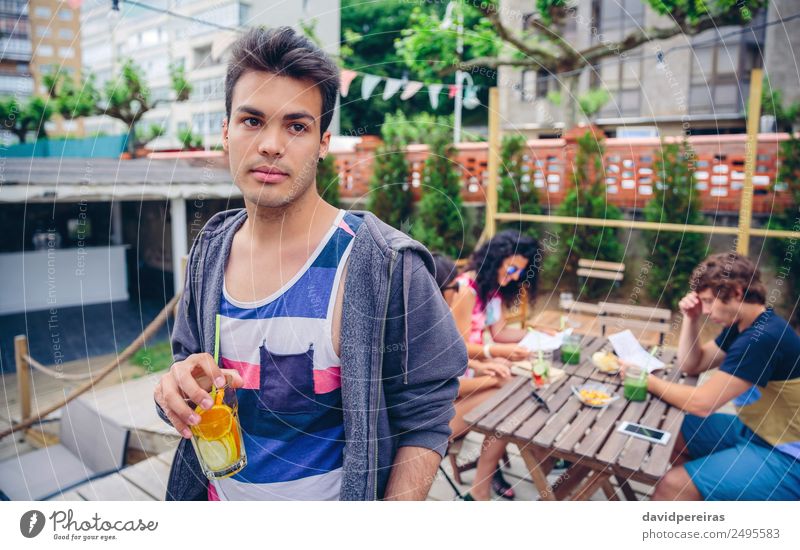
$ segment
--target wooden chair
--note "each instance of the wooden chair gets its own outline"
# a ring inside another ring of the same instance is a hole
[[[614,282],[617,285],[621,284],[624,277],[625,264],[621,263],[611,262],[581,258],[578,262],[577,276],[582,284],[587,279],[600,279]]]
[[[601,311],[599,319],[601,330],[601,335],[606,336],[609,328],[617,328],[621,330],[630,329],[636,331],[650,331],[658,334],[659,345],[663,345],[665,336],[670,331],[671,325],[672,312],[667,309],[606,302],[600,302],[598,305]]]

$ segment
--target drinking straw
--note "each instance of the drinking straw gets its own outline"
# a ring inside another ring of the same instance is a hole
[[[565,329],[566,320],[564,315],[561,315],[560,318],[560,330],[562,331],[566,330]]]
[[[215,364],[219,365],[219,358],[220,336],[220,315],[216,313],[215,320],[215,333],[214,344],[213,357]],[[212,399],[216,402],[217,390],[218,389],[213,379],[212,380],[212,390],[210,393]]]
[[[220,316],[218,313],[215,318],[215,330],[214,349],[213,356],[214,360],[218,365],[219,359],[219,352],[220,330]]]

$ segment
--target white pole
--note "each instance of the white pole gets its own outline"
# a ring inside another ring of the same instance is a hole
[[[111,245],[121,245],[123,240],[122,231],[122,219],[121,202],[116,199],[112,199],[111,208]]]
[[[183,197],[170,199],[171,227],[172,249],[172,259],[174,287],[176,294],[182,287],[183,276],[182,271],[182,258],[188,254],[188,243],[186,209],[186,201]]]

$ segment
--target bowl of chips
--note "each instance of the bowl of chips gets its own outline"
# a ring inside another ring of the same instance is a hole
[[[614,396],[607,387],[601,384],[591,383],[586,383],[577,388],[574,386],[571,388],[576,397],[583,403],[588,406],[595,407],[604,407],[619,399],[619,396]]]
[[[611,351],[597,351],[592,356],[592,363],[602,372],[606,374],[617,374],[619,371],[621,366],[619,358]]]

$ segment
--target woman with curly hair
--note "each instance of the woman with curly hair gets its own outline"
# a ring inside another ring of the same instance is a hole
[[[538,270],[541,263],[541,250],[536,240],[513,231],[502,231],[472,254],[465,272],[457,276],[454,264],[442,256],[435,256],[436,278],[455,319],[457,327],[465,340],[470,360],[468,372],[461,378],[455,416],[451,422],[454,440],[468,432],[468,426],[463,419],[464,415],[492,395],[496,389],[510,378],[510,361],[527,359],[531,351],[517,344],[527,331],[504,326],[503,307],[510,308],[519,307],[521,299],[525,299],[524,287],[527,291],[527,299],[533,301],[538,281]],[[500,497],[513,500],[514,492],[497,467],[508,441],[496,438],[486,438],[482,448],[474,483],[468,497],[477,500],[489,500],[490,486]],[[483,345],[483,330],[489,326],[495,343]]]

